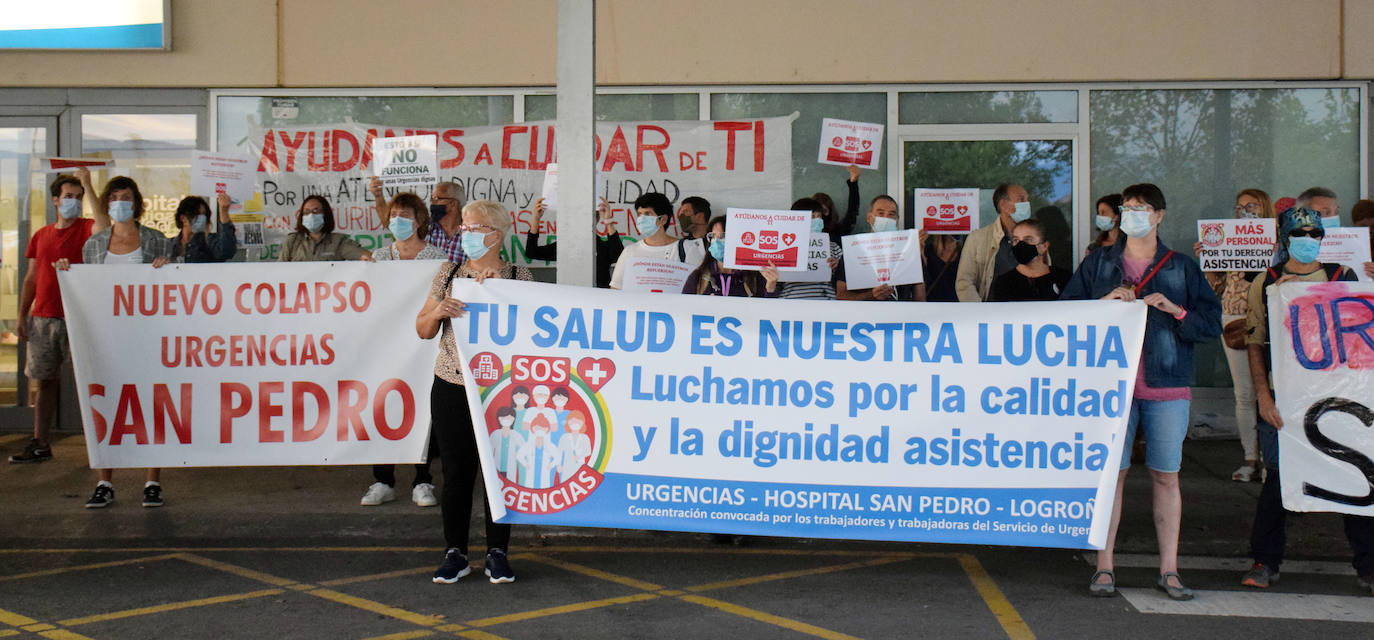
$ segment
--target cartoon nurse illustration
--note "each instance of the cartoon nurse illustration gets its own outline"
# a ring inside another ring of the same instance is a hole
[[[519,466],[519,485],[534,489],[546,489],[552,487],[558,461],[558,450],[549,437],[552,426],[550,421],[541,413],[536,413],[530,424],[530,435],[518,452],[517,459]]]
[[[558,445],[560,456],[559,470],[560,482],[565,482],[572,478],[573,474],[586,462],[591,452],[591,442],[589,437],[586,433],[586,416],[579,410],[573,410],[567,414],[565,429],[566,433],[562,435]]]
[[[522,385],[518,385],[512,388],[512,403],[515,413],[515,428],[523,432],[527,432],[527,428],[525,422],[525,415],[530,399],[530,393],[528,388]]]
[[[549,406],[550,400],[550,388],[545,385],[535,385],[532,394],[533,404],[524,410],[520,420],[524,430],[529,433],[533,421],[537,416],[541,416],[546,420],[551,432],[549,438],[550,442],[555,444],[560,434],[556,429],[559,422],[555,410]]]
[[[512,481],[518,483],[517,475],[517,453],[526,440],[525,435],[513,428],[516,421],[516,411],[514,407],[507,406],[498,409],[496,415],[500,427],[489,436],[498,471]]]

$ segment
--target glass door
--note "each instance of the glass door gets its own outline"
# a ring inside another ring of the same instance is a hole
[[[39,157],[55,155],[57,147],[57,119],[53,117],[0,117],[0,410],[25,405],[26,383],[23,372],[24,350],[16,335],[20,288],[27,271],[27,262],[24,257],[28,240],[33,231],[48,223],[51,214],[47,195],[47,175],[33,170]]]

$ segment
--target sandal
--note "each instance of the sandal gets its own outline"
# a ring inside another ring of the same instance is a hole
[[[1181,578],[1177,572],[1166,572],[1161,574],[1156,586],[1157,589],[1166,593],[1169,598],[1178,601],[1187,601],[1193,599],[1194,595],[1191,589],[1183,585]],[[1170,583],[1170,578],[1176,579],[1178,587]]]
[[[1093,576],[1090,583],[1089,588],[1090,595],[1094,597],[1111,597],[1116,595],[1115,578],[1113,570],[1098,570]],[[1099,582],[1098,578],[1105,575],[1110,579],[1106,582]]]
[[[1252,481],[1255,475],[1255,469],[1253,463],[1246,463],[1235,470],[1231,476],[1231,481],[1247,483]]]

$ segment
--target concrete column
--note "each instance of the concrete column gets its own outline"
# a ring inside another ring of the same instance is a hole
[[[557,283],[590,286],[595,285],[595,237],[593,223],[595,207],[594,132],[595,52],[595,0],[559,0],[557,36],[557,148],[559,173],[557,219],[560,232],[558,236]]]

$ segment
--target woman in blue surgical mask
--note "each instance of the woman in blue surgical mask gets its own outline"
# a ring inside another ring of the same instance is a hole
[[[371,260],[371,254],[349,236],[335,231],[335,220],[332,207],[326,198],[320,195],[311,195],[306,198],[298,211],[295,231],[288,236],[282,246],[278,259],[283,262],[298,261],[322,261]]]
[[[628,267],[635,257],[674,261],[693,266],[701,264],[707,250],[701,241],[689,238],[677,239],[668,232],[669,217],[672,213],[671,202],[661,193],[652,192],[641,194],[634,202],[633,232],[639,235],[638,241],[625,246],[612,270],[609,286],[614,289],[622,289]]]
[[[449,295],[454,278],[471,278],[480,283],[487,278],[533,280],[532,274],[524,267],[511,265],[501,258],[501,249],[511,225],[510,213],[499,202],[479,199],[462,208],[462,240],[467,259],[461,265],[447,262],[440,267],[416,321],[416,333],[423,339],[440,338],[431,392],[432,433],[438,444],[445,480],[440,502],[446,548],[443,561],[433,575],[434,583],[451,584],[469,572],[468,547],[473,491],[481,470],[479,456],[452,326],[453,319],[465,316],[464,302]],[[511,525],[493,522],[487,505],[485,572],[492,583],[515,581],[507,555]]]
[[[1153,184],[1135,184],[1123,190],[1120,228],[1126,240],[1091,253],[1073,275],[1060,299],[1116,301],[1147,305],[1145,334],[1123,443],[1132,443],[1138,430],[1144,435],[1160,566],[1155,587],[1176,600],[1190,600],[1194,595],[1180,580],[1177,561],[1182,508],[1179,480],[1183,442],[1188,430],[1195,345],[1212,341],[1221,334],[1221,305],[1194,259],[1169,249],[1159,238],[1158,226],[1166,215],[1163,191]],[[1109,534],[1104,547],[1097,555],[1095,572],[1088,588],[1092,596],[1116,595],[1113,551],[1121,515],[1123,490],[1132,459],[1127,450],[1121,456]]]
[[[1122,199],[1120,194],[1109,194],[1097,199],[1093,221],[1093,228],[1096,234],[1094,239],[1085,250],[1085,256],[1100,248],[1112,246],[1116,244],[1120,236],[1119,222]]]
[[[718,216],[709,223],[707,255],[687,279],[683,288],[683,294],[741,297],[776,297],[779,273],[771,264],[758,271],[729,269],[724,266],[726,217]]]
[[[822,243],[829,248],[829,259],[818,264],[825,277],[825,281],[785,282],[780,285],[780,297],[791,299],[805,299],[832,300],[836,298],[833,274],[842,252],[841,246],[831,232],[835,225],[834,215],[823,201],[812,198],[802,198],[791,204],[790,211],[811,211],[812,252],[820,249],[817,243]]]
[[[219,225],[214,232],[209,232],[210,208],[205,199],[198,196],[188,196],[179,203],[175,216],[175,223],[179,233],[173,240],[173,261],[185,263],[214,263],[225,262],[233,257],[237,249],[235,231],[228,212],[231,201],[227,194],[221,193],[217,198]]]
[[[112,223],[110,227],[93,234],[82,247],[82,259],[85,264],[151,264],[155,269],[167,263],[172,254],[172,241],[155,229],[141,225],[139,221],[144,212],[143,198],[135,181],[125,176],[118,176],[108,182],[98,202],[97,216],[103,208]],[[113,503],[115,497],[111,469],[99,469],[97,487],[85,506],[91,509],[104,508]],[[147,469],[142,505],[146,507],[160,507],[163,503],[159,469]]]

